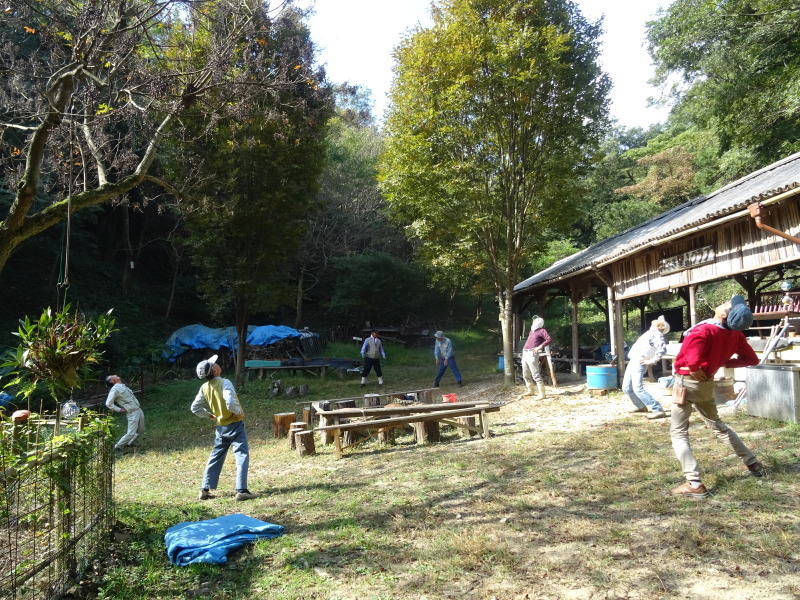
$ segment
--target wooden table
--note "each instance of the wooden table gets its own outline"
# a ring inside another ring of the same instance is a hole
[[[485,441],[490,436],[485,414],[499,411],[503,403],[490,404],[483,402],[456,402],[392,407],[350,408],[322,411],[318,414],[328,420],[332,420],[334,424],[317,427],[312,431],[319,432],[332,431],[338,459],[343,457],[343,450],[368,440],[375,436],[377,432],[364,439],[345,446],[341,440],[343,431],[355,431],[372,429],[377,430],[400,425],[431,421],[442,422],[480,433]],[[453,420],[459,417],[468,417],[473,416],[478,417],[479,423],[477,427]],[[364,418],[359,421],[348,420],[356,417]],[[347,418],[348,422],[341,422]]]
[[[329,365],[325,364],[316,364],[314,365],[289,365],[271,366],[245,367],[246,374],[248,379],[251,371],[258,371],[258,379],[263,379],[266,371],[275,371],[279,370],[292,371],[293,376],[298,370],[307,371],[316,376],[321,378],[325,378],[326,372]]]

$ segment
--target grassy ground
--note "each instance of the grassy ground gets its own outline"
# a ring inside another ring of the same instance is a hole
[[[245,503],[233,501],[234,462],[229,457],[216,500],[201,502],[195,498],[214,433],[205,422],[187,410],[200,384],[198,380],[179,382],[148,393],[143,401],[148,429],[137,449],[117,460],[115,477],[120,539],[113,553],[86,583],[98,598],[343,599],[498,598],[710,598],[780,600],[800,596],[800,488],[798,484],[800,427],[737,414],[724,417],[771,469],[765,481],[746,476],[735,458],[697,421],[690,433],[714,497],[696,502],[670,497],[667,490],[682,481],[669,441],[667,420],[651,422],[627,412],[630,403],[618,393],[599,398],[588,395],[580,381],[567,382],[547,400],[516,399],[520,390],[503,389],[494,349],[454,337],[460,365],[467,385],[459,390],[447,374],[441,392],[456,392],[461,399],[515,400],[489,419],[494,436],[486,442],[446,431],[442,443],[421,448],[406,434],[391,448],[367,443],[337,461],[331,447],[318,446],[319,455],[302,459],[271,434],[272,413],[296,409],[295,401],[269,399],[267,382],[251,382],[240,392],[251,445],[250,489],[262,497]],[[261,541],[234,554],[226,566],[194,565],[180,569],[169,565],[163,543],[164,530],[176,523],[241,512],[286,527],[284,537]],[[434,368],[430,352],[388,348],[384,367],[388,390],[430,386]],[[309,383],[312,399],[348,397],[377,389],[359,390],[356,379],[283,378],[284,384]],[[357,357],[357,349],[343,346],[337,353]]]

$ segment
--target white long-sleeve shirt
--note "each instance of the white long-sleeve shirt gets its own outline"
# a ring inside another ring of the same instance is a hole
[[[127,412],[131,412],[140,409],[140,405],[134,394],[128,387],[121,383],[117,383],[112,386],[109,392],[106,402],[106,407],[116,412],[122,412],[123,407]]]

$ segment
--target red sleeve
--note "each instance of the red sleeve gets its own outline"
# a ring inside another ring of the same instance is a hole
[[[552,340],[547,330],[543,330],[544,334],[544,340],[542,344],[540,345],[544,346],[548,346],[551,344]]]

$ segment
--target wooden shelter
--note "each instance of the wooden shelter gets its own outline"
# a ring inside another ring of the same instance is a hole
[[[572,371],[579,373],[578,304],[582,299],[590,299],[607,311],[610,343],[621,374],[624,370],[623,304],[628,300],[643,308],[650,295],[667,292],[678,294],[687,302],[689,326],[696,323],[696,291],[699,284],[730,278],[734,279],[747,291],[748,303],[758,314],[759,292],[780,278],[786,269],[800,266],[800,171],[800,152],[740,179],[706,196],[700,196],[611,238],[604,240],[559,261],[515,286],[514,291],[515,312],[518,316],[535,302],[542,306],[553,296],[565,296],[570,299],[572,318]]]

